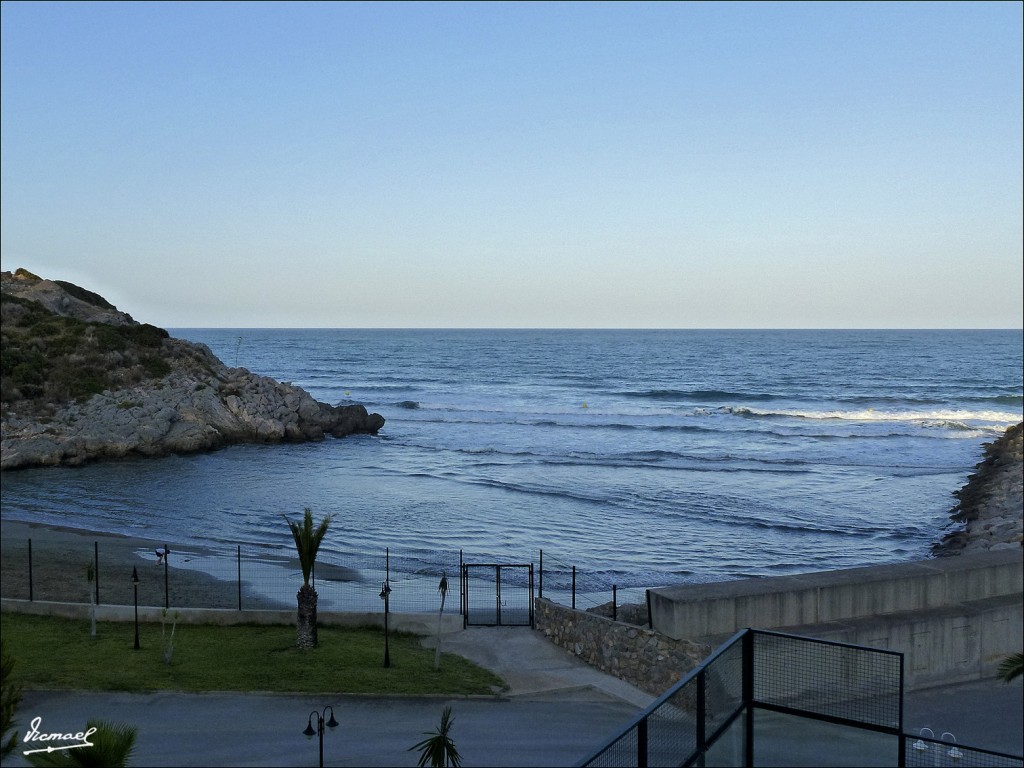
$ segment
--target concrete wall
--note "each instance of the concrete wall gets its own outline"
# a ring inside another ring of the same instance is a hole
[[[700,663],[711,651],[710,647],[682,639],[672,639],[646,628],[615,622],[608,618],[563,606],[538,597],[535,601],[535,628],[544,634],[547,639],[595,667],[626,681],[657,697]]]
[[[899,564],[799,575],[650,590],[653,627],[671,637],[687,638],[716,645],[744,627],[770,629],[904,652],[907,689],[993,676],[1001,658],[1024,647],[1024,556],[1017,549]]]
[[[995,677],[999,662],[1008,654],[1020,651],[1023,647],[1024,605],[1018,597],[1007,597],[962,604],[947,609],[896,614],[870,619],[781,628],[785,632],[896,651],[904,654],[905,688],[913,690]]]

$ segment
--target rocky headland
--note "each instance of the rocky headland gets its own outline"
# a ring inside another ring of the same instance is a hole
[[[137,322],[98,295],[69,283],[42,279],[24,270],[0,273],[0,311],[2,335],[0,394],[0,470],[52,465],[77,465],[93,460],[204,451],[239,443],[323,440],[326,436],[341,437],[357,433],[376,434],[386,420],[359,404],[331,405],[319,402],[301,388],[224,364],[204,345],[171,338],[165,330]]]
[[[959,502],[951,513],[954,529],[948,532],[932,549],[935,557],[1003,549],[1021,548],[1024,543],[1024,422],[1008,429],[1001,437],[985,446],[983,461],[976,465],[976,472],[969,477],[964,487],[954,493]]]

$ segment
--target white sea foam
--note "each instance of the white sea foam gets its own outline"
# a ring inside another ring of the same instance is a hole
[[[762,409],[744,407],[727,410],[737,413],[768,417],[778,416],[821,420],[832,419],[863,422],[911,422],[925,427],[934,426],[956,429],[985,429],[1002,430],[1021,422],[1024,415],[1007,411],[934,410],[930,411],[894,410],[876,409],[838,410]]]

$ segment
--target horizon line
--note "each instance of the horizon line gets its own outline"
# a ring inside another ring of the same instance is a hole
[[[361,330],[384,331],[712,331],[716,332],[735,331],[835,331],[847,332],[868,331],[1024,331],[1024,327],[1001,326],[969,327],[938,326],[932,327],[814,327],[807,326],[795,327],[759,327],[729,326],[703,327],[699,326],[681,327],[543,326],[228,326],[166,325],[164,329],[187,330]]]

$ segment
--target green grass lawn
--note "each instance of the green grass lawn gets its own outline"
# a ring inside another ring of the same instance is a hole
[[[319,647],[304,651],[296,648],[294,626],[235,625],[227,626],[180,624],[176,627],[171,664],[164,664],[160,623],[140,623],[140,650],[134,650],[134,623],[99,622],[93,638],[88,620],[55,618],[4,612],[0,626],[6,651],[14,661],[14,678],[24,689],[62,689],[142,692],[155,690],[378,694],[433,694],[448,695],[491,694],[506,687],[502,679],[459,656],[443,653],[439,671],[434,671],[434,650],[421,648],[418,635],[392,632],[389,639],[391,667],[383,668],[384,636],[380,628],[319,627]]]

